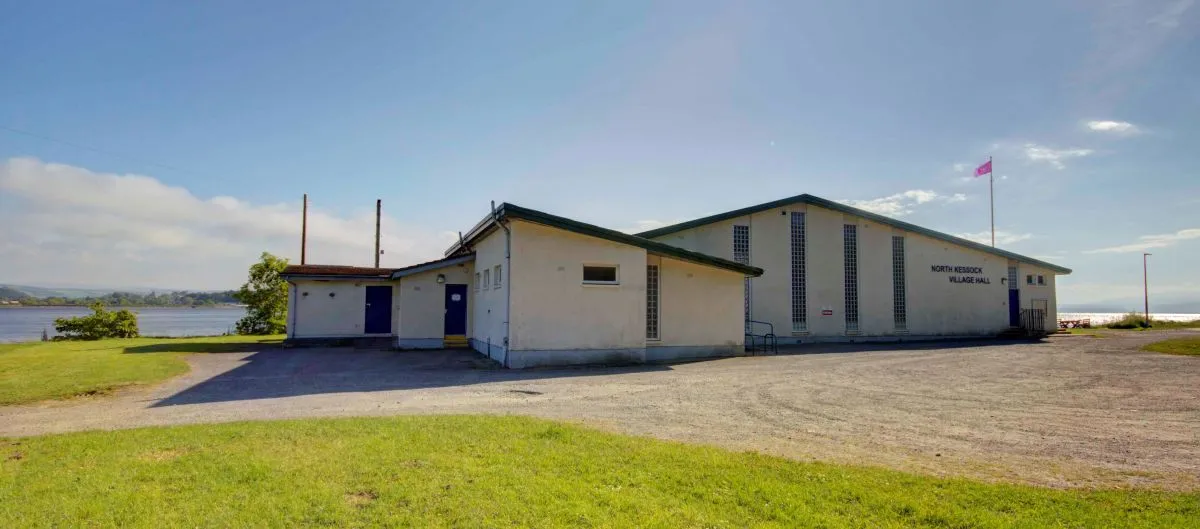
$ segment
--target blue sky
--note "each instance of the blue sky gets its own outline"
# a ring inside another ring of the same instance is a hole
[[[1098,1],[928,2],[314,2],[152,2],[0,3],[0,221],[14,228],[0,235],[0,282],[210,288],[236,286],[256,253],[266,249],[295,258],[300,194],[308,192],[314,204],[310,261],[368,265],[371,258],[373,200],[382,197],[387,215],[384,265],[398,265],[436,257],[452,234],[482,218],[490,200],[509,201],[618,229],[649,227],[806,192],[853,203],[949,233],[987,236],[987,180],[969,178],[972,167],[995,156],[997,225],[1003,247],[1076,269],[1060,281],[1060,304],[1139,298],[1142,249],[1152,252],[1154,294],[1164,300],[1200,300],[1200,178],[1200,40],[1200,8],[1194,0]]]

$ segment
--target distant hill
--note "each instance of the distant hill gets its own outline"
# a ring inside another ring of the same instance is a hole
[[[119,290],[124,291],[135,291],[131,289],[116,289],[76,288],[66,287],[62,288],[30,286],[26,285],[6,284],[0,284],[0,289],[4,289],[4,292],[10,292],[14,291],[23,293],[23,295],[18,295],[12,298],[31,296],[39,298],[60,297],[70,299],[102,296],[107,295]],[[0,295],[1,299],[6,295]]]
[[[22,298],[28,295],[26,292],[14,289],[6,286],[0,285],[0,300],[14,300]]]

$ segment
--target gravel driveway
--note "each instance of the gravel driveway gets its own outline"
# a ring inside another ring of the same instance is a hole
[[[112,397],[0,407],[0,436],[173,424],[278,418],[443,413],[512,413],[578,421],[615,431],[771,453],[788,457],[883,466],[927,473],[1070,487],[1126,485],[1200,489],[1200,358],[1140,352],[1137,347],[1169,333],[1138,333],[1109,338],[1065,337],[1038,343],[944,343],[875,346],[837,345],[801,348],[799,354],[729,359],[665,366],[510,371],[487,368],[473,352],[414,353],[341,349],[299,349],[191,355],[192,372],[154,387],[127,390]]]

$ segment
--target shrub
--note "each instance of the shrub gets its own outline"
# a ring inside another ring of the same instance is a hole
[[[55,328],[61,339],[72,340],[95,340],[107,338],[130,338],[137,337],[139,333],[137,318],[135,314],[128,310],[110,311],[105,309],[102,303],[96,303],[90,306],[92,315],[69,318],[59,318],[55,320]]]

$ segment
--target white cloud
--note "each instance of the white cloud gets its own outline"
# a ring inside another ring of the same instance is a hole
[[[1063,149],[1056,149],[1039,145],[1032,143],[1026,143],[1023,148],[1023,154],[1029,161],[1037,163],[1046,163],[1058,169],[1065,168],[1064,161],[1069,159],[1085,157],[1095,153],[1092,149],[1081,148]]]
[[[1121,253],[1142,252],[1151,249],[1168,247],[1182,241],[1200,238],[1200,228],[1193,228],[1180,230],[1171,234],[1146,235],[1139,237],[1138,242],[1128,244],[1096,249],[1083,252],[1088,254],[1105,253]]]
[[[955,173],[961,173],[971,168],[971,164],[959,162],[953,164],[952,169]]]
[[[225,195],[202,200],[183,187],[173,187],[147,176],[98,173],[77,167],[18,157],[0,164],[0,255],[4,255],[2,281],[17,283],[82,283],[109,286],[209,289],[233,288],[244,281],[247,266],[264,250],[298,261],[301,214],[300,203],[253,204]],[[374,210],[344,216],[309,206],[308,263],[372,265],[374,239]],[[450,233],[404,225],[385,215],[382,221],[382,266],[397,266],[437,258],[456,237]]]
[[[1140,128],[1130,122],[1106,120],[1093,120],[1085,123],[1085,125],[1090,131],[1109,133],[1120,135],[1135,135],[1142,132]]]
[[[1193,35],[1187,26],[1195,19],[1195,0],[1096,0],[1080,4],[1092,14],[1092,35],[1090,40],[1094,47],[1088,55],[1080,71],[1076,71],[1077,85],[1083,89],[1080,104],[1087,108],[1112,108],[1124,100],[1135,87],[1145,79],[1145,70],[1164,49],[1185,44]]]
[[[1027,233],[1015,233],[1001,230],[996,232],[996,245],[1007,245],[1030,239],[1034,235]],[[990,231],[984,231],[972,233],[960,233],[954,235],[982,244],[991,245],[991,232]]]
[[[841,203],[875,213],[893,217],[899,217],[912,213],[914,206],[933,202],[942,203],[950,203],[966,201],[967,195],[960,193],[949,195],[943,195],[933,191],[925,190],[911,190],[881,198],[865,200],[840,200]]]
[[[1177,0],[1166,5],[1162,11],[1148,20],[1149,24],[1155,25],[1168,30],[1173,30],[1180,25],[1180,20],[1184,15],[1194,4],[1194,0]]]

